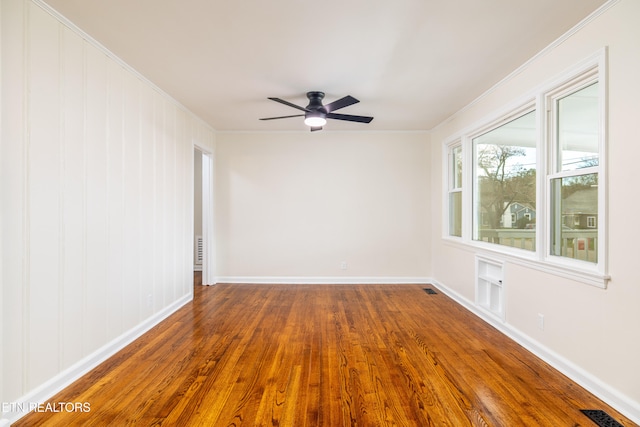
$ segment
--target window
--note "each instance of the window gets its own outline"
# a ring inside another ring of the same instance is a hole
[[[562,88],[548,97],[552,115],[550,130],[552,164],[549,171],[550,200],[550,255],[564,257],[594,263],[598,263],[598,232],[595,219],[598,213],[598,185],[600,170],[600,117],[599,84],[595,80],[595,75]],[[579,241],[587,241],[589,245],[578,245]]]
[[[462,236],[462,175],[463,171],[462,154],[462,148],[459,144],[450,148],[449,155],[449,169],[451,172],[449,178],[449,235],[460,237]]]
[[[443,237],[456,237],[455,242],[473,246],[479,251],[499,252],[525,264],[602,287],[607,283],[606,265],[605,170],[606,100],[605,86],[605,49],[563,75],[523,96],[518,108],[507,109],[450,140],[445,147],[448,184],[444,202],[446,224]],[[463,181],[470,190],[463,191]]]
[[[518,220],[516,211],[519,206],[536,206],[536,116],[535,109],[472,139],[474,163],[474,199],[473,208],[476,226],[473,231],[473,240],[521,248],[531,251],[535,251],[535,230],[525,229],[526,220]]]

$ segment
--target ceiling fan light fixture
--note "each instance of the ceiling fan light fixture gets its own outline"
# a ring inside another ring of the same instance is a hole
[[[315,91],[306,93],[310,103],[305,107],[297,105],[279,98],[271,97],[267,99],[289,106],[305,113],[301,114],[275,117],[260,118],[260,120],[268,120],[281,119],[305,116],[304,123],[311,128],[311,132],[321,130],[327,122],[327,119],[333,119],[351,122],[370,123],[374,117],[343,114],[336,114],[335,111],[360,102],[357,99],[349,95],[332,102],[326,105],[322,105],[322,100],[325,96],[324,92]]]
[[[327,121],[326,120],[320,113],[308,113],[305,118],[304,122],[307,126],[314,127],[321,127],[325,125]]]

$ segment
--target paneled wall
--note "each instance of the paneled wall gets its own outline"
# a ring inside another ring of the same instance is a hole
[[[31,393],[56,386],[83,364],[100,358],[189,300],[192,296],[193,238],[193,144],[213,148],[214,131],[96,44],[34,3],[23,0],[2,0],[2,149],[1,153],[2,217],[2,334],[0,402],[14,402]]]

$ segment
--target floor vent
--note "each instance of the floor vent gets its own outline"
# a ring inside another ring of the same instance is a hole
[[[581,410],[581,412],[587,416],[599,426],[602,427],[625,427],[618,422],[605,412],[601,410]]]
[[[424,291],[428,294],[430,294],[433,295],[438,293],[434,290],[430,288],[424,288]]]

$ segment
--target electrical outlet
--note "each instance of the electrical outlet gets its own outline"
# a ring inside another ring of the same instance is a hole
[[[544,330],[544,315],[540,313],[538,313],[538,327],[540,330]]]
[[[340,265],[340,267],[342,270],[346,270],[348,267],[348,265],[346,261],[342,261]]]

